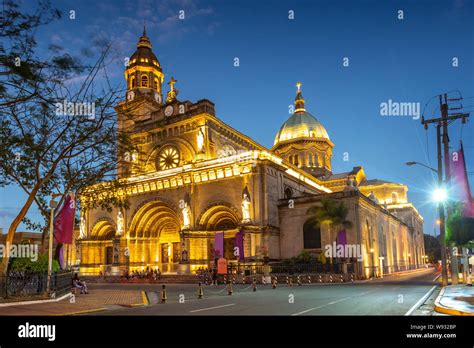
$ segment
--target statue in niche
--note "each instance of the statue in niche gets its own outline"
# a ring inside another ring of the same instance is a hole
[[[79,238],[81,239],[86,238],[86,222],[84,214],[81,214],[80,225],[80,233]]]
[[[197,135],[197,142],[198,152],[204,152],[204,147],[205,131],[203,126],[202,126],[200,127],[199,127]]]
[[[183,208],[182,211],[183,216],[184,228],[189,228],[191,223],[191,211],[190,206],[186,203],[185,203]]]
[[[123,215],[121,211],[119,211],[117,215],[117,235],[119,236],[123,235],[124,229],[124,219]]]
[[[246,223],[251,221],[250,218],[250,211],[251,201],[249,192],[247,187],[245,187],[243,191],[242,198],[241,206],[242,208],[242,218],[243,216],[242,222]]]
[[[182,209],[183,219],[183,229],[187,229],[190,228],[191,224],[191,214],[190,201],[190,197],[188,193],[186,193],[185,196],[184,201],[184,205]]]

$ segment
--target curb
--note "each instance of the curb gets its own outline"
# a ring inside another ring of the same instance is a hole
[[[146,293],[145,291],[141,291],[142,301],[142,303],[131,304],[126,307],[135,307],[148,306],[149,304],[148,298]]]
[[[54,316],[66,316],[80,314],[95,312],[104,311],[108,309],[106,308],[96,308],[94,309],[83,310],[81,311],[72,312],[57,314],[52,315]]]
[[[142,295],[143,305],[145,306],[149,305],[149,303],[147,295],[145,291],[140,292],[142,293]]]
[[[439,313],[457,316],[474,316],[474,312],[468,312],[462,311],[448,307],[445,306],[440,303],[442,302],[440,302],[445,291],[445,288],[443,288],[435,301],[434,306],[435,311]]]
[[[28,301],[14,302],[4,303],[0,304],[0,307],[20,306],[24,305],[28,305],[46,303],[57,302],[71,296],[73,294],[70,292],[58,298],[53,299],[41,300]]]

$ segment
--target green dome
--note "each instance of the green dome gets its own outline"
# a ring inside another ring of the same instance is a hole
[[[310,138],[331,140],[330,139],[327,132],[323,125],[313,116],[309,113],[305,111],[296,112],[282,125],[275,138],[274,145],[291,140],[295,140],[301,138]]]

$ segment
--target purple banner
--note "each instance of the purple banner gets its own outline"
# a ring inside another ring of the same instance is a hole
[[[339,245],[346,245],[347,243],[347,238],[346,231],[345,229],[339,232],[338,233],[336,240],[336,244]]]
[[[215,234],[214,248],[215,254],[215,258],[220,258],[224,257],[224,233],[222,232]]]
[[[72,244],[73,232],[74,228],[75,210],[75,200],[73,194],[68,194],[62,206],[54,219],[54,236],[57,243],[66,244]]]
[[[463,210],[463,216],[468,217],[474,217],[474,203],[473,201],[467,174],[465,161],[463,148],[462,143],[460,150],[455,152],[451,153],[450,161],[451,177],[451,194],[458,199],[464,203]]]
[[[240,232],[237,232],[235,238],[235,242],[234,247],[238,248],[239,255],[238,259],[240,260],[238,261],[244,261],[244,251],[243,240],[244,240],[242,231],[238,231]]]

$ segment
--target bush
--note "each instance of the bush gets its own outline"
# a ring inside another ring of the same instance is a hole
[[[324,252],[322,252],[319,254],[318,261],[318,262],[322,264],[326,264],[327,263],[327,259],[324,254]]]
[[[298,256],[282,260],[281,263],[284,266],[293,266],[301,264],[310,264],[315,262],[316,260],[315,259],[308,251],[304,250]]]
[[[29,258],[12,258],[10,261],[9,271],[22,272],[28,271],[35,272],[48,272],[48,253],[38,255],[38,259],[35,261],[33,261]],[[60,267],[58,261],[53,259],[52,266],[52,271],[55,272],[59,271]]]
[[[304,250],[298,255],[296,259],[296,263],[303,264],[307,264],[312,263],[313,259],[313,257],[308,251]]]

